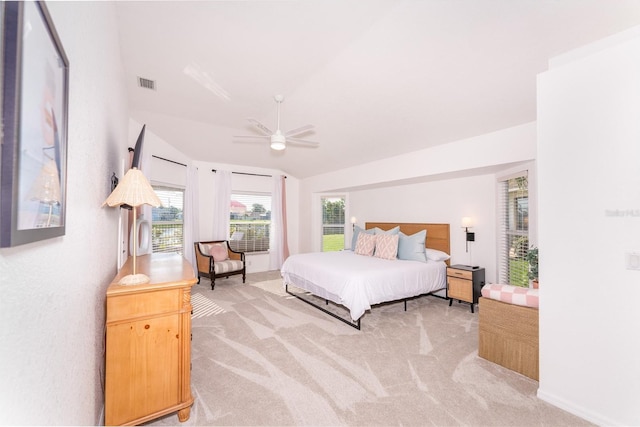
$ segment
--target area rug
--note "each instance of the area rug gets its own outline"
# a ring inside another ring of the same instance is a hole
[[[536,398],[538,382],[477,357],[478,317],[464,304],[449,306],[447,300],[431,297],[423,297],[409,301],[406,312],[402,303],[379,305],[365,314],[360,332],[284,293],[280,279],[257,283],[229,279],[218,282],[212,292],[204,279],[192,292],[203,295],[223,310],[215,315],[197,317],[192,320],[192,389],[195,399],[190,419],[181,425],[276,426],[383,426],[394,425],[417,426],[427,425],[444,426],[472,425],[495,426],[590,425],[584,421]],[[175,413],[154,421],[150,425],[180,425]]]

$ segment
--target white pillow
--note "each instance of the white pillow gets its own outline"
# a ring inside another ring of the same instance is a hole
[[[426,248],[426,255],[428,260],[439,261],[445,261],[449,259],[450,259],[450,255],[442,251],[437,250],[428,248]]]

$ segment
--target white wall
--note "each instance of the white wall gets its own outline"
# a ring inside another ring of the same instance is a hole
[[[625,254],[640,249],[640,27],[552,61],[550,70],[538,78],[538,135],[540,285],[540,382],[538,397],[600,425],[640,425],[640,310],[636,307],[640,297],[640,271],[625,269]]]
[[[495,281],[496,247],[495,214],[495,178],[493,174],[484,175],[377,189],[351,192],[349,203],[352,213],[358,220],[360,226],[364,226],[364,222],[429,222],[450,224],[452,264],[478,265],[486,268],[486,281]],[[469,243],[469,253],[465,247],[465,234],[461,226],[461,218],[469,215],[474,221],[475,241]]]
[[[118,225],[118,210],[100,206],[110,193],[110,174],[119,171],[121,162],[126,156],[128,128],[127,107],[114,6],[106,2],[46,2],[70,63],[70,76],[66,236],[0,250],[0,281],[3,285],[0,306],[0,425],[93,425],[100,422],[103,404],[102,384],[104,348],[105,290],[116,272]]]

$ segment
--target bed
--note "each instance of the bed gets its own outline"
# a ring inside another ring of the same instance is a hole
[[[404,300],[406,309],[406,299],[432,293],[446,287],[446,268],[448,261],[439,256],[422,262],[408,259],[382,259],[375,256],[360,255],[352,250],[311,253],[292,255],[282,264],[281,273],[287,293],[360,330],[360,318],[375,304]],[[397,230],[410,238],[426,229],[425,248],[432,249],[428,253],[450,254],[450,241],[449,224],[411,223],[365,223],[365,230],[376,230],[381,234]],[[301,292],[291,292],[288,286],[293,286],[322,299],[345,307],[349,312],[350,319],[341,317],[301,296]]]

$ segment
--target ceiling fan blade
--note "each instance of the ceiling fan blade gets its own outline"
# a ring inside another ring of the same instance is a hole
[[[243,138],[262,139],[267,139],[267,141],[270,137],[271,136],[266,136],[248,135],[234,135],[233,138]]]
[[[289,131],[285,133],[285,137],[293,137],[300,134],[313,130],[314,126],[309,124],[304,126],[303,126]]]
[[[274,132],[272,131],[267,127],[263,124],[257,120],[253,118],[249,118],[248,121],[250,122],[260,129],[264,134],[269,136],[273,134]]]
[[[311,141],[302,139],[294,138],[287,138],[287,143],[290,143],[304,145],[308,146],[315,147],[319,146],[320,143],[315,141]]]

